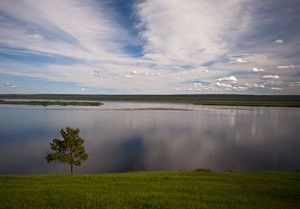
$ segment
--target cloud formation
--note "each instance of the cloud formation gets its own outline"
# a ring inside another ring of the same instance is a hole
[[[238,81],[236,77],[234,76],[230,76],[228,77],[218,78],[217,81],[224,81],[233,82],[234,83]]]
[[[157,62],[169,64],[186,64],[198,66],[217,59],[221,56],[228,52],[228,33],[234,36],[242,31],[248,21],[240,21],[242,10],[242,2],[234,0],[224,1],[218,1],[218,7],[215,2],[207,0],[201,1],[184,1],[172,0],[168,1],[152,0],[147,0],[137,6],[137,11],[140,18],[141,24],[145,29],[141,33],[146,43],[144,50],[144,57]],[[215,13],[212,15],[211,11]]]
[[[255,72],[264,72],[265,70],[261,68],[252,68],[252,71]]]
[[[8,88],[4,83],[14,83],[25,93],[41,93],[45,91],[55,93],[62,85],[65,93],[75,93],[79,91],[90,93],[233,93],[243,91],[250,94],[272,93],[270,80],[280,80],[281,92],[288,94],[299,93],[298,77],[300,48],[299,43],[300,32],[294,26],[298,17],[297,5],[282,2],[229,0],[225,1],[197,0],[171,0],[167,1],[155,0],[134,1],[130,7],[112,7],[114,0],[105,1],[87,0],[55,0],[49,1],[27,0],[0,0],[0,85],[0,93],[6,93]],[[289,23],[293,31],[285,30]],[[265,68],[269,75],[261,76]],[[120,4],[124,2],[114,2]]]
[[[232,64],[242,64],[249,63],[247,61],[241,58],[235,58],[237,59],[233,59],[229,62]]]
[[[266,79],[278,79],[281,77],[278,75],[265,75],[261,78]]]
[[[17,86],[10,83],[5,83],[4,86],[6,87],[13,88],[17,88]]]
[[[274,43],[279,44],[283,44],[285,42],[283,40],[279,39],[277,40],[275,40]]]
[[[289,65],[281,65],[276,67],[279,69],[293,69],[297,67],[291,64]]]

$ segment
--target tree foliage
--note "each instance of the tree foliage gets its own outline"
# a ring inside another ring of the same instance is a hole
[[[70,166],[70,170],[72,174],[73,172],[73,167],[76,166],[80,166],[83,161],[87,160],[88,156],[88,155],[85,150],[84,143],[84,139],[80,137],[79,133],[80,131],[78,128],[74,129],[67,127],[66,130],[62,129],[61,128],[60,133],[63,139],[62,140],[58,139],[53,139],[50,143],[50,147],[52,151],[47,153],[46,159],[48,163],[53,162],[57,162],[68,163]]]

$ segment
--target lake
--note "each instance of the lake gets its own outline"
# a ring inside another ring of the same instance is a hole
[[[59,130],[67,126],[80,128],[82,137],[86,140],[86,149],[90,158],[80,167],[75,168],[76,173],[94,173],[144,170],[191,170],[201,168],[226,171],[231,170],[243,171],[270,170],[300,170],[300,109],[292,108],[247,107],[204,106],[177,104],[142,103],[110,102],[104,102],[104,106],[96,107],[66,107],[52,106],[44,107],[34,106],[0,105],[0,174],[21,174],[62,173],[69,172],[69,167],[64,164],[47,163],[45,159],[46,154],[49,149],[49,142],[54,138],[60,137]],[[147,110],[142,108],[152,108]]]

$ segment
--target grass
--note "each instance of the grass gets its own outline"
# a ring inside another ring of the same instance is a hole
[[[198,172],[193,172],[136,172],[132,173],[85,175],[48,175],[26,176],[0,176],[0,209],[47,209],[51,208],[60,209],[73,209],[77,208],[98,209],[104,208],[121,209],[157,209],[167,208],[178,209],[206,209],[210,208],[223,209],[227,208],[252,209],[300,209],[300,172],[247,172],[243,173],[229,172],[208,172],[204,171]]]
[[[6,101],[4,100],[0,100],[0,105],[3,104],[21,105],[30,105],[47,106],[51,105],[64,106],[99,106],[103,103],[97,102],[89,102],[67,101],[22,101],[10,100]]]
[[[74,100],[107,101],[121,101],[144,102],[154,102],[177,103],[183,103],[201,105],[218,105],[241,106],[263,106],[286,107],[300,107],[300,95],[191,95],[193,94],[187,95],[91,95],[69,94],[25,94],[14,94],[16,95],[8,94],[0,94],[0,99],[55,99]]]

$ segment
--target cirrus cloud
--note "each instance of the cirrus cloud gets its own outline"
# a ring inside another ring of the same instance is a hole
[[[32,84],[19,89],[25,93],[49,91],[55,93],[60,85],[69,86],[70,93],[75,93],[82,88],[87,93],[170,93],[177,91],[193,93],[222,93],[223,89],[220,85],[227,85],[226,93],[240,91],[248,93],[272,93],[270,88],[280,76],[280,87],[283,93],[299,93],[299,85],[295,85],[299,79],[297,72],[283,69],[297,69],[300,64],[298,59],[300,34],[295,21],[299,15],[297,3],[278,1],[208,0],[171,0],[167,1],[157,0],[130,1],[64,0],[40,1],[36,0],[0,0],[0,82],[4,83],[8,81],[22,87],[22,82],[32,82]],[[6,93],[8,87],[0,84],[0,93]],[[263,72],[265,68],[268,73],[262,81],[262,74],[249,72]]]
[[[287,65],[282,65],[276,67],[279,69],[292,69],[296,68],[296,66],[291,64]]]

